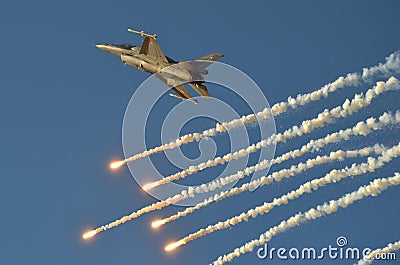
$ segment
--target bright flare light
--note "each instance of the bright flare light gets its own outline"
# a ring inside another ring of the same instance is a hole
[[[97,234],[97,231],[95,230],[91,230],[87,232],[82,235],[82,238],[86,240],[91,238]]]
[[[165,246],[165,251],[169,252],[170,251],[171,251],[180,246],[184,244],[184,241],[183,240],[179,240],[179,241],[171,243]]]
[[[116,161],[111,163],[110,166],[111,169],[117,169],[126,163],[125,160],[120,160],[122,161]]]
[[[151,225],[153,229],[154,228],[155,229],[165,224],[165,221],[162,219],[154,221],[153,221]]]
[[[147,184],[143,186],[144,191],[145,190],[149,190],[157,186],[159,186],[158,182],[153,182],[148,184]]]

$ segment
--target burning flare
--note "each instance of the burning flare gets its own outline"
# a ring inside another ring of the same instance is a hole
[[[110,168],[114,170],[119,168],[127,162],[124,160],[120,160],[122,161],[115,161],[111,163],[110,164]]]
[[[98,233],[97,230],[92,230],[85,232],[82,236],[82,238],[86,240],[91,238],[93,237]]]
[[[160,220],[153,221],[151,225],[153,229],[154,228],[155,229],[160,227],[161,226],[165,224],[165,221],[162,219],[158,219]]]
[[[173,250],[178,247],[186,243],[182,240],[178,240],[180,241],[173,242],[167,245],[166,245],[164,249],[168,252]]]

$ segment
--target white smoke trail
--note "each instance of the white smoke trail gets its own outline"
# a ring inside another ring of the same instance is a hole
[[[341,208],[346,208],[353,203],[362,199],[368,196],[377,196],[389,187],[399,185],[400,183],[400,173],[396,172],[393,177],[376,179],[369,184],[361,187],[355,191],[347,194],[337,200],[332,200],[309,210],[303,213],[299,213],[282,222],[278,225],[271,228],[263,234],[260,235],[259,239],[255,239],[237,248],[230,253],[219,257],[212,263],[215,265],[219,265],[233,261],[233,259],[242,255],[243,254],[253,251],[255,247],[263,245],[271,240],[275,236],[286,231],[290,228],[297,226],[306,222],[326,216],[336,212]],[[175,246],[183,245],[185,243],[178,240]]]
[[[374,260],[377,256],[378,255],[386,254],[394,252],[400,249],[400,239],[399,241],[392,243],[390,243],[385,247],[381,249],[377,249],[370,252],[368,256],[364,257],[365,258],[361,260],[356,264],[359,265],[367,265],[372,264]]]
[[[299,157],[304,154],[313,150],[321,148],[330,143],[336,143],[344,140],[348,140],[351,136],[360,135],[366,136],[373,131],[379,130],[390,124],[396,124],[400,123],[400,111],[397,111],[394,116],[390,113],[385,113],[380,116],[378,120],[372,117],[364,121],[358,122],[354,127],[329,134],[322,138],[316,140],[312,140],[298,149],[290,151],[272,160],[270,164],[277,164],[290,159]],[[334,151],[330,156],[319,157],[319,159],[311,159],[289,169],[283,169],[270,175],[244,184],[240,187],[235,187],[227,191],[224,191],[208,198],[194,206],[188,207],[183,211],[169,217],[156,221],[157,226],[165,224],[178,219],[194,212],[213,203],[229,197],[237,195],[254,187],[267,185],[275,181],[280,181],[282,178],[292,176],[298,172],[295,169],[307,170],[317,164],[313,161],[327,162],[336,156]],[[209,192],[217,188],[220,188],[229,183],[241,179],[255,171],[263,170],[268,165],[268,161],[265,160],[258,164],[247,168],[243,171],[239,171],[235,174],[213,181],[206,185],[205,184],[195,188],[191,187],[181,192],[182,198],[194,197],[197,194]],[[338,151],[341,155],[344,151]],[[350,155],[352,151],[348,151]]]
[[[360,135],[366,136],[373,131],[379,130],[391,124],[396,124],[400,123],[400,111],[397,111],[394,115],[390,113],[384,113],[377,119],[373,117],[369,118],[365,121],[358,122],[354,127],[329,134],[322,138],[316,140],[312,140],[300,148],[288,152],[272,160],[270,163],[275,164],[281,163],[290,159],[291,158],[297,158],[308,152],[321,148],[331,143],[336,143],[344,140],[348,140],[351,136]],[[213,203],[221,200],[241,193],[259,185],[263,186],[262,182],[258,180],[253,180],[252,182],[244,184],[240,187],[236,187],[220,193],[208,198],[194,206],[185,208],[184,210],[166,218],[153,222],[154,226],[158,227],[162,225],[178,219],[194,212]],[[186,199],[189,197],[193,197],[197,194],[206,193],[243,178],[248,175],[256,171],[262,170],[269,165],[268,159],[248,168],[242,171],[239,171],[235,174],[219,179],[210,182],[194,188],[190,186],[188,189],[181,192],[182,199]],[[275,179],[282,178],[279,176],[285,176],[288,172],[288,168],[274,173]],[[306,160],[305,165],[313,165],[314,163],[307,162]],[[272,175],[264,178],[273,180]],[[295,167],[301,167],[302,163]],[[293,170],[289,173],[293,174]]]
[[[291,200],[295,200],[306,193],[310,193],[329,184],[338,182],[348,177],[354,177],[369,172],[373,172],[391,161],[400,155],[400,144],[386,150],[386,149],[378,145],[372,147],[347,152],[355,156],[357,153],[363,155],[368,155],[373,152],[382,154],[376,158],[372,157],[368,157],[367,162],[356,165],[356,163],[349,167],[340,170],[334,169],[321,178],[311,180],[302,185],[298,188],[278,198],[274,198],[271,202],[266,202],[262,205],[249,210],[231,218],[203,228],[181,239],[180,242],[184,242],[185,244],[196,239],[216,231],[225,229],[244,221],[248,221],[249,218],[255,218],[259,215],[267,213],[276,207],[286,204]],[[343,160],[347,157],[344,151],[339,151],[337,152],[332,152],[330,157],[339,160]],[[324,161],[326,159],[322,157],[320,159],[314,159],[311,163],[318,164],[318,160]]]
[[[400,82],[395,77],[391,77],[385,82],[377,82],[375,86],[367,91],[365,94],[356,94],[350,102],[347,98],[343,104],[330,110],[325,110],[317,115],[317,118],[309,120],[304,120],[300,126],[295,126],[281,133],[275,134],[266,139],[262,140],[257,143],[233,153],[227,154],[222,157],[217,157],[213,159],[195,166],[190,166],[189,168],[151,183],[145,186],[144,189],[147,190],[157,186],[165,184],[175,180],[181,179],[205,169],[211,167],[244,157],[262,148],[277,142],[286,142],[286,140],[312,132],[315,128],[319,128],[323,127],[327,124],[333,123],[337,119],[349,116],[370,105],[373,100],[383,93],[392,90],[396,90],[400,89]]]
[[[349,129],[328,135],[326,137],[316,141],[311,141],[300,149],[304,151],[312,149],[312,148],[321,147],[328,143],[340,141],[342,139],[346,139],[352,135],[366,135],[372,131],[380,129],[389,124],[394,124],[400,122],[400,112],[396,112],[395,116],[389,113],[385,113],[378,118],[379,122],[374,118],[370,118],[363,122],[359,122],[356,126],[351,129]],[[162,201],[151,204],[119,219],[95,229],[93,233],[97,234],[101,232],[120,225],[128,221],[136,218],[146,213],[160,209],[188,198],[193,191],[189,187],[189,191],[184,191],[180,194],[177,194]],[[238,188],[234,188],[234,189],[215,197],[216,201],[235,193],[239,191]],[[300,153],[293,151],[290,156],[297,157]],[[193,206],[186,209],[194,208]],[[281,160],[290,158],[282,158]],[[196,191],[200,192],[197,188]],[[196,209],[192,209],[193,212]]]
[[[329,134],[322,138],[316,140],[312,140],[298,149],[293,150],[283,154],[275,158],[270,161],[266,159],[255,165],[244,169],[244,170],[223,178],[219,178],[207,184],[194,188],[192,187],[183,192],[182,195],[186,194],[190,197],[194,197],[196,193],[206,193],[222,187],[245,177],[255,172],[266,169],[269,165],[278,164],[293,158],[297,158],[309,152],[313,152],[314,150],[319,149],[331,143],[336,143],[348,139],[352,136],[361,135],[365,136],[374,131],[379,130],[388,125],[400,123],[400,111],[397,111],[394,115],[387,113],[382,114],[377,120],[372,117],[364,121],[359,122],[352,128],[350,128]]]
[[[346,139],[352,135],[366,135],[372,131],[378,130],[389,124],[400,123],[400,112],[398,111],[395,116],[389,113],[385,113],[379,117],[378,121],[374,118],[370,118],[363,122],[359,122],[357,125],[350,129],[342,130],[337,133],[330,134],[321,139],[312,141],[301,148],[301,152],[306,152],[311,149],[324,146],[326,144],[339,141],[343,139]],[[188,191],[184,191],[180,194],[177,194],[165,200],[151,204],[106,225],[100,227],[94,230],[97,234],[101,232],[120,225],[128,221],[136,218],[146,213],[160,209],[188,198],[188,196],[192,196],[193,191],[190,187]],[[199,204],[194,207],[187,208],[184,213],[179,213],[180,217],[196,210],[195,207],[200,208],[209,204],[213,201],[218,201],[226,197],[232,196],[237,193],[246,190],[250,187],[248,184],[244,184],[241,188],[236,188],[211,198],[204,203]],[[277,159],[277,162],[289,159],[289,157],[297,157],[301,154],[295,150],[290,152],[288,156],[284,155]],[[274,174],[276,180],[281,174]],[[171,218],[171,221],[178,218]],[[352,151],[348,151],[350,156],[351,152]],[[195,190],[200,193],[198,189]],[[259,179],[263,181],[263,178]],[[255,185],[255,183],[249,185]]]
[[[307,104],[313,101],[319,101],[322,97],[327,98],[331,92],[332,93],[342,88],[350,86],[355,87],[359,86],[362,80],[367,82],[375,78],[384,77],[388,77],[392,75],[396,75],[400,70],[400,52],[394,52],[386,58],[386,62],[373,67],[363,69],[362,76],[358,73],[350,73],[346,75],[346,77],[341,76],[334,81],[313,92],[306,94],[298,94],[295,98],[289,97],[286,102],[277,103],[270,109],[267,108],[255,114],[251,114],[238,119],[233,120],[229,122],[225,122],[221,124],[217,124],[215,128],[211,128],[200,133],[187,134],[174,141],[145,151],[134,155],[121,161],[118,161],[110,166],[113,168],[117,168],[125,163],[146,157],[152,154],[163,151],[176,148],[182,145],[195,141],[199,142],[202,138],[215,136],[218,133],[224,132],[238,126],[240,126],[254,122],[258,119],[263,119],[270,118],[270,111],[272,111],[274,117],[286,112],[289,108],[293,109]]]
[[[108,224],[87,232],[82,236],[85,238],[89,238],[101,232],[117,226],[148,212],[160,209],[166,206],[186,198],[188,198],[180,193],[161,202],[154,203],[134,212]],[[331,84],[329,84],[320,89],[321,92],[313,92],[315,95],[309,94],[301,95],[296,98],[295,101],[289,98],[287,103],[292,107],[298,106],[292,103],[297,101],[299,106],[311,101],[318,100],[322,96],[327,97],[329,93],[333,92],[337,89],[345,86],[355,85],[360,81],[358,74],[348,74],[346,78],[341,77]],[[397,72],[400,68],[400,53],[396,52],[389,56],[386,63],[369,69],[364,69],[362,78],[366,80],[373,77],[375,75],[381,75],[385,76],[393,72]],[[203,134],[192,134],[183,136],[176,142],[172,142],[164,146],[167,149],[174,148],[188,141],[199,140],[203,137],[212,135],[218,129],[211,129],[203,132]],[[143,157],[149,155],[153,152],[163,151],[163,147],[161,146],[151,150],[146,151]],[[117,161],[114,165],[114,169],[120,166],[125,162],[130,161],[129,159],[122,161]],[[247,116],[242,119],[249,121],[251,119]],[[262,112],[255,115],[262,116]],[[139,153],[136,158],[142,157]],[[224,125],[229,128],[229,123]],[[279,106],[283,103],[279,103],[275,106]],[[227,129],[224,126],[220,125],[223,128]],[[272,107],[275,109],[280,107]],[[277,110],[276,114],[280,114]]]
[[[152,204],[142,208],[130,214],[112,222],[106,225],[104,225],[94,230],[90,231],[91,235],[90,237],[95,235],[99,233],[120,225],[128,221],[136,218],[142,215],[142,214],[161,209],[165,207],[178,202],[187,198],[188,198],[188,194],[184,192],[181,194],[177,194],[165,200],[158,202]],[[316,159],[311,159],[306,162],[307,167],[302,167],[302,171],[319,163],[320,164],[324,161],[330,161],[339,159],[343,159],[345,157],[353,157],[359,155],[369,155],[371,152],[380,153],[385,149],[377,144],[374,148],[365,148],[360,150],[350,151],[342,151],[332,152],[330,156],[317,157]],[[153,228],[165,223],[163,223],[157,221],[153,224]],[[214,200],[216,201],[223,198],[221,196],[227,196],[224,192],[219,198],[215,197]],[[235,189],[231,190],[231,193],[239,191],[236,187]],[[282,175],[289,170],[284,170],[280,171]],[[313,161],[315,162],[308,162]]]
[[[142,208],[128,215],[122,217],[112,222],[97,228],[93,230],[91,230],[82,235],[83,238],[86,239],[90,238],[101,232],[105,231],[118,226],[125,223],[126,222],[139,217],[140,216],[145,213],[151,212],[152,211],[161,209],[169,205],[177,202],[178,201],[182,200],[182,195],[178,194],[174,196],[167,199],[163,201],[157,202]]]

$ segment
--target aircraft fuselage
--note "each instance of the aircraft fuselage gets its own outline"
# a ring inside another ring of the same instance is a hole
[[[189,62],[181,62],[179,63],[165,55],[159,46],[156,40],[156,34],[151,35],[142,31],[128,29],[128,31],[139,35],[145,37],[141,46],[137,46],[129,44],[100,44],[95,46],[102,50],[118,56],[126,64],[143,71],[156,75],[159,79],[173,90],[176,94],[170,94],[171,96],[197,103],[197,100],[192,98],[185,86],[186,83],[191,87],[203,98],[209,98],[210,96],[206,86],[204,85],[205,81],[204,75],[208,74],[207,67],[214,62],[223,57],[221,53],[212,53],[201,57]]]
[[[159,73],[166,77],[168,80],[168,77],[175,79],[178,79],[182,81],[187,81],[187,82],[192,80],[192,76],[189,71],[175,67],[168,67],[177,63],[177,62],[167,57],[169,63],[165,63],[160,61],[154,61],[149,57],[143,54],[139,54],[141,47],[139,46],[125,45],[103,44],[97,45],[97,47],[112,54],[116,55],[120,57],[122,62],[140,70],[154,74]]]

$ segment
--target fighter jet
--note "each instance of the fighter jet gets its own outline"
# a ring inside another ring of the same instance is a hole
[[[156,34],[152,35],[139,31],[128,29],[128,31],[145,37],[141,46],[137,46],[129,44],[101,44],[95,45],[100,49],[120,57],[123,63],[127,64],[140,70],[154,74],[169,87],[177,93],[169,95],[184,100],[188,100],[194,103],[198,102],[191,97],[184,84],[185,83],[189,84],[199,95],[205,98],[209,98],[210,96],[206,86],[204,84],[204,75],[208,74],[207,67],[215,61],[216,61],[224,56],[218,53],[213,53],[199,58],[189,62],[178,62],[164,55],[156,40]]]

